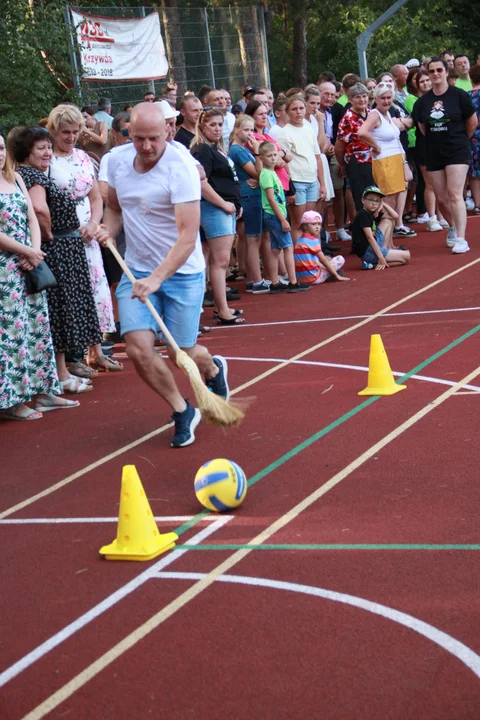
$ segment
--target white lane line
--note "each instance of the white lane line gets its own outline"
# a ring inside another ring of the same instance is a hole
[[[135,578],[120,588],[95,606],[31,651],[0,674],[0,688],[47,654],[52,650],[141,586],[160,570],[172,564],[188,551],[184,550],[173,550]],[[211,524],[197,533],[188,541],[183,544],[194,545],[199,544],[226,524],[233,516],[214,516]]]
[[[26,518],[6,519],[0,520],[0,525],[17,525],[40,524],[75,524],[98,523],[114,523],[118,522],[118,516],[116,517],[94,517],[60,518]],[[155,522],[164,522],[168,523],[185,522],[192,520],[193,516],[185,516],[180,515],[176,516],[154,516]],[[201,522],[204,520],[210,522],[215,522],[218,516],[212,515],[208,515],[203,518]],[[222,518],[233,519],[234,516],[222,514]]]
[[[216,578],[218,582],[239,584],[288,591],[312,596],[355,607],[385,618],[410,629],[431,641],[464,664],[478,677],[480,677],[480,656],[467,646],[447,633],[411,615],[376,602],[348,594],[307,585],[264,578],[238,575],[223,575]],[[207,574],[199,573],[160,572],[156,574],[156,579],[203,580]]]
[[[352,370],[366,372],[369,370],[368,366],[363,366],[315,361],[298,360],[289,363],[293,365],[301,365],[327,367],[338,369]],[[276,358],[258,358],[234,356],[224,356],[228,361],[255,362],[264,362],[273,364],[286,362],[286,359]],[[420,375],[412,375],[409,380],[413,379],[431,383],[449,386],[453,386],[457,382],[428,376]],[[473,391],[472,394],[480,393],[480,386],[472,385],[465,385],[466,388]],[[402,377],[406,372],[392,371],[393,376]]]
[[[238,550],[146,621],[66,683],[31,711],[23,720],[39,720],[57,707],[143,639],[196,598],[216,581],[249,555],[253,551],[254,547]],[[263,530],[247,544],[254,546],[264,543],[311,506],[389,444],[446,401],[457,391],[480,375],[480,366],[461,380],[394,429],[294,507]]]
[[[249,322],[241,325],[230,326],[232,328],[243,328],[262,327],[288,325],[311,323],[316,323],[353,320],[362,319],[373,317],[372,313],[371,315],[362,315],[340,316],[315,318],[288,320],[290,321],[276,321],[261,323],[253,323]],[[431,310],[402,312],[385,313],[381,316],[386,318],[391,317],[416,316],[436,314],[476,311],[480,310],[480,306],[474,306],[463,308],[451,308]],[[211,326],[213,330],[224,330],[229,328],[229,326]]]

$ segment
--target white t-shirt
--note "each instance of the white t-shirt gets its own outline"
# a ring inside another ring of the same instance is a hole
[[[132,143],[125,143],[125,144],[114,147],[107,153],[101,158],[97,180],[100,182],[108,182],[108,173],[109,159],[112,153],[114,153],[125,150]]]
[[[301,127],[294,126],[289,124],[279,130],[276,140],[279,145],[292,155],[292,159],[289,164],[290,177],[293,181],[311,183],[317,181],[317,163],[316,156],[321,155],[321,153],[315,132],[311,124],[306,120]]]
[[[268,130],[268,135],[274,139],[276,140],[282,128],[277,124],[271,126]]]
[[[173,208],[176,204],[200,200],[200,179],[198,171],[177,149],[167,144],[164,154],[153,168],[143,175],[134,169],[134,160],[137,152],[132,144],[123,152],[111,154],[108,164],[108,183],[116,192],[123,216],[124,230],[126,238],[126,251],[125,260],[130,268],[143,272],[152,272],[165,258],[179,237]],[[195,248],[185,263],[177,272],[184,274],[191,274],[203,271],[205,264],[198,232]]]

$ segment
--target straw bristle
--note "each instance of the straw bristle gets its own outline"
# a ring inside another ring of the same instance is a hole
[[[228,427],[238,424],[244,417],[244,412],[239,406],[226,401],[222,398],[209,390],[203,381],[197,366],[193,360],[183,351],[178,351],[176,359],[177,364],[188,376],[197,401],[198,407],[204,419],[209,423],[221,426]]]

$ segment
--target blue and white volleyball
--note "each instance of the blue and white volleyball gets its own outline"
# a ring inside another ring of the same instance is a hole
[[[247,482],[245,474],[238,464],[227,459],[217,458],[206,463],[199,469],[195,477],[194,487],[197,498],[204,507],[214,512],[226,512],[238,507],[244,500],[247,490]]]

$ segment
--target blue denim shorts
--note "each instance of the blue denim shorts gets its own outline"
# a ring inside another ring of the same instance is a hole
[[[242,209],[243,209],[242,217],[245,227],[245,232],[247,236],[260,236],[262,231],[262,212],[261,193],[246,196],[241,198]]]
[[[187,349],[196,346],[201,311],[205,287],[205,275],[203,271],[195,274],[185,274],[177,273],[164,281],[157,292],[149,296],[150,300],[180,348]],[[118,302],[121,330],[122,334],[138,330],[150,330],[158,335],[159,331],[158,326],[146,305],[136,298],[131,299],[132,284],[125,274],[121,279],[116,291]],[[151,273],[132,270],[134,277],[139,280],[146,277]]]
[[[293,241],[289,232],[283,232],[280,222],[276,216],[265,212],[263,214],[263,226],[264,230],[268,231],[270,235],[271,248],[275,250],[280,250],[293,245]]]
[[[384,235],[381,229],[377,228],[375,234],[375,239],[383,256],[383,257],[387,257],[389,250],[383,247],[384,245]],[[362,259],[365,263],[366,262],[376,265],[378,263],[378,259],[376,255],[372,249],[370,244]]]
[[[317,202],[319,198],[319,184],[316,179],[313,183],[307,183],[294,181],[296,192],[296,198],[295,205],[303,205],[309,202]]]
[[[230,215],[207,201],[201,199],[201,226],[205,234],[207,239],[230,235],[234,235],[236,228],[236,214]]]

